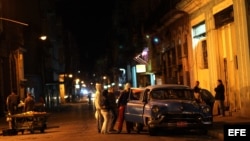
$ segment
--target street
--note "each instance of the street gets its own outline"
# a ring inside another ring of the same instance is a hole
[[[30,141],[54,141],[58,140],[63,141],[78,141],[82,140],[89,141],[118,141],[116,140],[122,141],[126,141],[130,140],[131,141],[135,140],[152,141],[156,141],[154,140],[161,141],[219,141],[219,140],[209,136],[205,135],[201,135],[197,132],[177,133],[169,133],[167,134],[163,132],[156,136],[149,136],[146,130],[138,135],[135,131],[128,135],[124,126],[121,134],[111,133],[113,134],[101,134],[97,133],[94,115],[93,106],[86,103],[74,103],[70,104],[66,104],[61,110],[51,113],[47,123],[47,128],[43,134],[39,130],[35,130],[34,134],[32,134],[28,131],[25,131],[23,135],[20,131],[18,135],[10,136],[0,136],[0,140],[17,141],[23,141],[21,140]],[[0,124],[1,129],[7,126],[6,122]]]

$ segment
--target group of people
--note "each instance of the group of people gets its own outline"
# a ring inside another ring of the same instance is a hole
[[[129,98],[132,94],[131,87],[130,83],[126,83],[125,86],[124,90],[120,92],[120,94],[118,98],[118,102],[116,104],[116,96],[114,92],[114,87],[110,87],[107,89],[103,89],[103,86],[97,82],[96,87],[96,94],[94,103],[95,109],[95,115],[97,123],[97,128],[99,133],[105,134],[109,133],[114,132],[120,133],[122,131],[124,119],[124,115],[125,107]],[[118,125],[117,130],[115,130],[116,121],[118,121]],[[128,125],[127,128],[129,127]]]
[[[6,100],[6,104],[8,112],[8,115],[13,115],[23,112],[33,111],[35,106],[35,102],[34,98],[31,93],[27,93],[27,97],[25,98],[23,104],[20,99],[20,98],[16,93],[15,91],[12,91],[10,95],[8,96]],[[11,120],[8,116],[7,121],[9,121],[9,128],[12,129],[14,128],[14,122],[15,121]]]
[[[14,115],[12,114],[16,114],[20,112],[34,111],[35,105],[35,100],[31,93],[29,92],[28,92],[26,97],[23,102],[21,101],[19,96],[17,95],[15,91],[12,91],[10,95],[7,97],[6,102],[7,109],[9,114]]]
[[[216,115],[221,116],[223,116],[221,117],[225,116],[225,102],[224,104],[225,100],[225,88],[223,83],[222,80],[218,79],[217,81],[217,85],[214,89],[215,93],[214,100],[215,100],[213,104],[214,105],[210,105],[212,110],[213,115],[218,116]],[[200,81],[199,83],[199,81],[196,81],[194,88],[193,88],[195,100],[199,103],[206,102],[202,99],[201,95]]]

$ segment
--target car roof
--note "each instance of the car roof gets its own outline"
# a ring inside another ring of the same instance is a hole
[[[132,90],[144,90],[146,88],[144,87],[131,87]]]
[[[139,88],[135,87],[131,87],[131,90],[136,93],[136,92],[140,92],[144,90],[146,88],[142,87],[137,87]]]
[[[183,89],[191,89],[189,86],[176,84],[160,84],[156,85],[153,85],[145,87],[148,89],[155,89],[168,88]]]

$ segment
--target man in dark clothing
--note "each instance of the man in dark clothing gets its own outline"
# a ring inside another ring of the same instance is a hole
[[[24,106],[24,110],[25,112],[30,111],[34,111],[35,103],[35,101],[32,95],[30,94],[32,93],[28,93],[27,96],[24,101],[25,105]]]
[[[17,95],[13,90],[9,96],[8,96],[6,101],[8,113],[9,112],[11,115],[16,114],[18,105],[20,100],[19,99],[18,95]]]
[[[117,118],[118,114],[118,111],[116,102],[116,98],[114,92],[114,88],[112,87],[111,86],[108,90],[108,98],[110,106],[110,110],[111,114],[110,118],[112,119],[110,119],[109,132],[111,132],[116,131],[114,128]]]
[[[88,95],[88,100],[90,106],[92,103],[92,94],[91,91]]]
[[[216,88],[214,89],[216,93],[215,96],[214,108],[214,112],[212,112],[216,115],[225,116],[224,107],[225,94],[225,90],[224,86],[222,82],[222,80],[218,80],[217,84],[218,82],[218,84]]]
[[[17,110],[19,102],[20,102],[19,96],[13,91],[11,93],[7,98],[6,102],[8,113],[8,115],[12,115],[17,114],[17,111],[19,110]],[[14,128],[15,124],[14,120],[10,120],[9,123],[9,128],[12,129]]]
[[[193,89],[195,93],[196,91],[197,93],[200,92],[201,89],[199,85],[201,83],[198,81],[197,80]]]
[[[109,115],[110,107],[110,106],[108,98],[108,91],[106,90],[104,90],[101,94],[99,103],[100,105],[101,114],[103,118],[103,122],[101,128],[101,132],[102,134],[106,134],[109,133],[108,129],[108,125],[110,118],[110,113]]]
[[[199,81],[196,81],[196,83],[193,89],[194,93],[194,97],[196,101],[196,102],[201,103],[204,101],[202,99],[201,96],[200,92],[201,94],[201,89],[199,85],[200,84]]]

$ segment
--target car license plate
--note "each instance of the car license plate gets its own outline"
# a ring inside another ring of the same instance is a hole
[[[177,127],[186,127],[187,126],[187,122],[183,121],[179,121],[181,122],[177,122]]]

